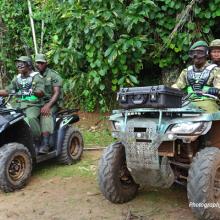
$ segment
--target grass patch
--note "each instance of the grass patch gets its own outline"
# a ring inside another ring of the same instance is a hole
[[[75,164],[71,165],[62,165],[58,164],[53,160],[42,163],[37,165],[37,166],[34,170],[33,175],[35,176],[39,176],[43,178],[62,177],[82,176],[87,177],[92,177],[96,176],[96,174],[98,159],[91,158],[88,154],[84,154],[82,157],[81,161]]]
[[[82,130],[83,138],[84,138],[85,148],[93,147],[96,146],[105,147],[109,145],[110,144],[115,141],[113,137],[112,139],[111,133],[108,129],[104,129],[102,130],[92,131],[86,130]]]

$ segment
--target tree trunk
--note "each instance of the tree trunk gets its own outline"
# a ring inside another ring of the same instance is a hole
[[[4,62],[1,55],[0,56],[0,89],[4,88],[3,87],[3,82],[6,75],[6,71]],[[1,53],[3,53],[4,49],[3,40],[4,42],[4,35],[6,31],[6,29],[3,22],[1,16],[0,19],[0,48],[2,48]]]

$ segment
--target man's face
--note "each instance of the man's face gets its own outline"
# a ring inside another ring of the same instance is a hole
[[[17,63],[16,61],[16,66],[19,73],[23,75],[26,75],[29,71],[28,65],[24,62],[18,61]]]
[[[211,59],[215,64],[215,62],[219,63],[220,61],[220,47],[216,48],[211,49],[210,56],[211,54]]]
[[[200,46],[202,47],[197,47],[195,48],[196,49],[190,50],[189,54],[190,58],[192,58],[194,64],[199,67],[205,64],[207,60],[207,48]]]
[[[47,66],[47,63],[45,62],[36,62],[36,68],[40,71],[38,72],[42,73],[46,70]]]

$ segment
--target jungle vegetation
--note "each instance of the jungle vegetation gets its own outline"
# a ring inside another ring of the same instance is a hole
[[[215,38],[220,38],[220,0],[115,0],[31,0],[38,52],[46,53],[50,62],[50,66],[62,75],[65,80],[64,89],[69,106],[81,106],[82,110],[91,111],[98,110],[107,111],[114,106],[116,93],[121,86],[140,86],[161,83],[175,79],[175,75],[188,63],[188,50],[190,45],[197,40],[203,39],[208,42]],[[16,73],[14,62],[15,58],[26,53],[34,56],[34,48],[27,1],[11,0],[0,0],[0,70],[3,87]]]

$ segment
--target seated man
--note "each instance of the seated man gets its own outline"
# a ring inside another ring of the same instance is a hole
[[[220,39],[216,39],[211,42],[209,47],[210,55],[212,63],[216,64],[219,68],[220,66]]]
[[[214,112],[219,111],[219,107],[216,101],[215,97],[201,96],[201,92],[212,95],[218,97],[219,93],[220,85],[220,69],[215,64],[211,64],[211,65],[207,63],[208,53],[208,46],[206,42],[202,41],[196,41],[191,47],[189,53],[190,58],[192,59],[193,65],[190,66],[182,71],[176,83],[172,85],[173,88],[184,89],[188,94],[193,93],[192,98],[192,104],[210,113]]]
[[[45,99],[44,97],[45,102],[43,107],[41,109],[40,123],[41,125],[42,137],[43,137],[41,146],[39,152],[43,154],[48,153],[49,149],[49,138],[52,133],[53,133],[54,129],[54,124],[53,113],[57,112],[60,106],[61,108],[63,99],[61,88],[62,86],[62,79],[57,72],[49,68],[44,54],[37,54],[35,58],[35,60],[36,66],[44,80],[45,88]]]
[[[39,121],[40,109],[42,105],[42,98],[40,98],[44,96],[44,81],[40,74],[32,70],[32,66],[31,59],[26,56],[20,56],[16,61],[16,66],[18,70],[19,74],[14,77],[9,86],[7,86],[5,90],[0,90],[0,96],[8,96],[12,92],[17,93],[16,103],[16,107],[22,109],[26,115],[25,119],[30,126],[34,138],[39,139],[41,133]]]

